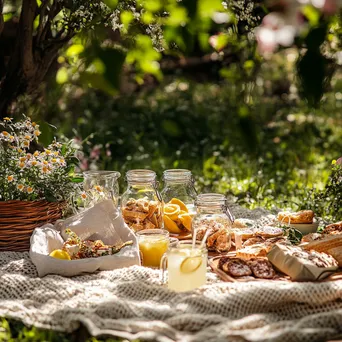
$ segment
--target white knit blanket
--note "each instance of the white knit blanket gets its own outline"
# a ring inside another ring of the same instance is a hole
[[[225,283],[218,280],[214,274],[208,272],[208,284],[192,292],[175,293],[160,285],[159,279],[160,275],[159,271],[137,266],[70,278],[54,275],[39,278],[35,268],[29,258],[28,253],[2,252],[0,256],[0,317],[8,317],[18,319],[29,325],[61,331],[70,332],[78,328],[79,324],[84,324],[93,336],[110,335],[130,339],[139,338],[143,340],[164,342],[173,341],[205,342],[232,341],[319,341],[342,337],[342,281],[319,283],[292,283],[280,282],[276,284],[271,282]]]

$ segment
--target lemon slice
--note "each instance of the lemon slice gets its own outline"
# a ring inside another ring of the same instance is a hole
[[[66,251],[59,249],[52,251],[50,254],[51,257],[58,259],[67,260],[71,260],[70,256]]]
[[[187,274],[195,272],[202,264],[202,257],[199,256],[195,257],[188,257],[184,259],[180,266],[180,271],[183,273]]]
[[[176,198],[172,198],[169,202],[171,204],[175,204],[179,206],[181,210],[186,211],[184,212],[188,212],[188,209],[186,205],[180,200]]]
[[[169,216],[170,219],[175,220],[177,219],[180,212],[180,208],[179,205],[175,204],[165,204],[164,209],[164,214],[168,216]]]

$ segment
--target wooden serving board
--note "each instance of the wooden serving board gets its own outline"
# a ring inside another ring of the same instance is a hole
[[[218,268],[218,263],[221,256],[216,256],[208,259],[208,263],[213,272],[217,274],[221,280],[228,282],[249,282],[253,281],[254,282],[277,282],[282,281],[293,282],[289,276],[282,274],[278,272],[275,278],[271,279],[262,279],[251,276],[235,278],[225,273],[225,272]],[[331,281],[342,280],[342,270],[341,270],[322,280],[316,282],[324,282]],[[234,253],[229,253],[224,256],[229,256],[234,257],[236,253],[232,252]]]

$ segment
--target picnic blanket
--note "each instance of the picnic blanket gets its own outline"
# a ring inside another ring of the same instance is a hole
[[[138,266],[68,278],[51,274],[40,279],[28,253],[2,252],[0,256],[0,317],[8,317],[18,319],[29,325],[60,331],[70,332],[76,330],[80,324],[84,324],[93,336],[110,335],[130,339],[139,338],[143,340],[164,342],[177,341],[201,342],[224,341],[321,341],[342,336],[342,281],[318,283],[298,283],[280,282],[276,284],[268,282],[226,283],[219,281],[214,274],[208,272],[208,284],[194,291],[182,293],[176,293],[160,285],[160,271]],[[253,212],[254,218],[264,217],[265,211]]]

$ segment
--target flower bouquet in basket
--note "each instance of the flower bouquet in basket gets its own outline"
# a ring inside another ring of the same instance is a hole
[[[72,195],[78,187],[77,183],[80,179],[72,177],[77,160],[75,156],[75,150],[70,143],[60,143],[55,140],[45,148],[38,144],[38,138],[41,133],[39,126],[29,118],[24,117],[23,121],[13,122],[11,118],[5,118],[0,124],[0,251],[27,251],[29,247],[31,234],[34,228],[48,222],[52,223],[61,217]]]

